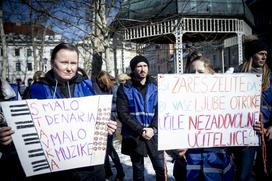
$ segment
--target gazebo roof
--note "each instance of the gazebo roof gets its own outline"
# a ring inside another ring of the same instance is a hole
[[[172,18],[183,17],[187,17],[226,18],[237,18],[245,20],[250,26],[254,25],[254,20],[253,16],[244,1],[245,0],[200,0],[138,0],[123,0],[119,11],[116,17],[116,22],[122,27],[127,27],[134,26],[140,24],[154,22]]]
[[[150,42],[159,43],[171,43],[175,42],[174,29],[181,25],[179,29],[185,33],[183,37],[184,42],[188,41],[193,42],[197,41],[214,40],[214,38],[218,40],[233,37],[237,32],[247,34],[251,31],[251,28],[254,24],[254,19],[251,12],[243,0],[182,0],[123,0],[119,11],[112,25],[117,31],[125,30],[125,40],[128,40],[140,43]],[[217,38],[209,35],[215,34]]]

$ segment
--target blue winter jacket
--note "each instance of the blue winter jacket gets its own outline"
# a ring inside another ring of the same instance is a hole
[[[75,97],[81,97],[95,95],[94,91],[93,90],[91,81],[84,77],[78,74],[71,80],[70,81],[63,84],[59,83],[54,77],[54,73],[51,69],[47,74],[46,72],[45,78],[38,82],[34,83],[30,86],[30,90],[31,98],[42,99],[66,98]]]
[[[272,125],[271,113],[272,111],[272,75],[270,72],[270,86],[267,90],[263,91],[261,101],[261,111],[263,114],[264,123],[264,127],[268,127]]]
[[[147,81],[144,87],[140,86],[138,87],[139,82],[132,76],[132,80],[127,81],[124,85],[120,85],[117,92],[117,111],[119,119],[122,123],[122,128],[121,132],[123,137],[122,138],[122,146],[121,153],[129,155],[135,152],[143,156],[146,156],[148,151],[153,155],[158,154],[158,134],[157,136],[158,118],[157,114],[158,106],[158,97],[157,86],[156,82],[153,78],[148,76]],[[155,135],[149,140],[142,138],[143,128],[147,128],[147,127],[155,129],[154,130]]]
[[[156,111],[156,107],[158,103],[158,96],[157,87],[154,83],[150,83],[147,85],[147,89],[145,97],[143,98],[141,93],[133,86],[129,84],[125,84],[123,88],[123,89],[128,101],[128,105],[131,117],[136,121],[142,125],[144,127],[149,127],[152,123]],[[131,130],[125,125],[124,124],[122,131],[122,136],[126,136],[131,134]]]
[[[187,162],[186,168],[187,172],[187,181],[194,181],[203,180],[201,179],[208,181],[219,181],[230,180],[230,181],[234,179],[234,167],[233,162],[229,154],[224,148],[204,148],[202,149],[189,149],[186,154]]]

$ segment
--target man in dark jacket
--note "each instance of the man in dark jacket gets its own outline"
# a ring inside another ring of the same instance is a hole
[[[164,181],[165,177],[164,172],[164,159],[163,152],[158,150],[157,126],[158,124],[157,118],[158,100],[158,92],[156,82],[153,78],[148,75],[149,62],[145,57],[140,55],[134,57],[130,62],[131,72],[131,80],[129,80],[124,84],[119,86],[117,94],[117,112],[121,122],[122,122],[122,153],[130,156],[133,168],[133,177],[134,181],[144,181],[144,157],[148,155],[150,158],[156,173],[156,181]]]

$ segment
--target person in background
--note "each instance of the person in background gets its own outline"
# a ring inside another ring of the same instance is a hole
[[[24,85],[22,84],[22,80],[21,78],[17,78],[16,81],[16,83],[11,83],[10,86],[12,87],[16,94],[16,98],[14,99],[18,100],[21,100],[22,98],[22,94],[24,90]]]
[[[221,181],[226,180],[230,181],[234,180],[234,165],[230,154],[226,148],[203,148],[199,149],[175,150],[176,159],[174,165],[173,175],[175,176],[176,181],[184,180],[191,181],[197,181],[201,180],[212,181]],[[213,74],[215,73],[210,63],[210,60],[202,55],[202,54],[197,52],[193,52],[188,58],[185,73],[206,74]]]
[[[122,128],[121,132],[122,136],[122,146],[121,151],[122,153],[130,156],[133,169],[133,181],[144,181],[144,157],[149,156],[156,174],[156,181],[164,181],[166,177],[165,175],[164,162],[164,154],[162,151],[158,151],[158,137],[157,133],[158,121],[158,91],[156,81],[148,74],[149,66],[149,62],[144,56],[138,55],[133,58],[130,62],[130,66],[132,73],[130,74],[131,80],[127,80],[126,84],[120,84],[117,93],[117,110],[118,116],[122,124]]]
[[[33,76],[33,83],[38,82],[45,77],[45,73],[42,71],[36,71]]]
[[[118,86],[111,75],[107,72],[102,70],[98,74],[95,80],[96,80],[94,84],[93,82],[95,92],[99,95],[108,94],[112,94],[113,96],[112,101],[112,105],[111,120],[117,121],[118,117],[117,118],[116,103],[117,90]],[[120,161],[118,154],[115,149],[113,145],[113,141],[114,135],[110,135],[108,136],[107,145],[107,150],[105,160],[105,166],[104,164],[105,169],[106,177],[109,181],[113,174],[112,170],[109,157],[111,158],[116,168],[117,174],[115,180],[118,181],[122,181],[125,176],[125,174],[123,170],[123,167]]]
[[[89,79],[89,77],[84,69],[80,67],[78,67],[78,74],[79,74],[85,78],[85,79]]]
[[[201,52],[197,50],[193,50],[192,52],[188,54],[186,61],[185,69],[185,73],[188,73],[190,67],[193,60],[198,58],[202,57],[202,53]]]
[[[30,98],[39,99],[52,99],[65,98],[80,97],[96,95],[93,90],[91,81],[78,74],[78,70],[79,56],[78,51],[75,46],[67,43],[61,43],[53,49],[51,57],[51,63],[52,69],[46,73],[44,78],[39,81],[32,84],[30,88]],[[40,175],[31,177],[26,179],[33,181],[34,180],[40,181],[51,180],[76,181],[105,181],[105,174],[103,165],[95,165],[97,166],[92,166],[63,171]],[[13,132],[11,128],[6,126],[0,129],[0,145],[8,147],[12,141],[11,134],[12,136]],[[116,129],[116,122],[109,120],[107,127],[109,134],[113,134]],[[11,175],[15,173],[11,167],[10,170],[6,170],[6,175]],[[17,165],[12,165],[15,167],[21,164],[17,163]],[[6,179],[5,179],[5,181],[11,181]]]
[[[213,74],[216,72],[213,69],[211,63],[210,65],[210,60],[206,57],[203,56],[202,53],[196,50],[194,50],[187,58],[186,66],[185,69],[185,73],[202,73],[209,74]]]
[[[22,99],[25,99],[30,97],[30,87],[32,83],[37,82],[41,80],[41,78],[44,78],[45,74],[43,71],[36,71],[33,76],[33,78],[29,78],[28,81],[28,85],[25,89],[23,94]]]
[[[127,74],[125,73],[123,73],[118,76],[118,80],[119,84],[123,84],[127,82],[126,81],[131,79],[131,77]]]
[[[27,81],[27,85],[24,90],[22,95],[22,99],[25,99],[25,97],[29,97],[28,94],[29,94],[29,90],[31,83],[32,85],[33,79],[31,78],[30,77]]]
[[[0,100],[3,101],[7,101],[15,98],[16,97],[16,93],[15,92],[8,82],[5,80],[1,78],[0,79]]]
[[[261,117],[260,122],[255,123],[254,128],[261,136],[263,135],[267,141],[267,162],[270,164],[265,164],[263,161],[263,155],[261,147],[245,147],[239,148],[234,151],[235,158],[235,162],[237,166],[237,174],[236,179],[240,181],[245,181],[249,180],[253,177],[252,174],[256,152],[257,154],[256,165],[256,169],[253,169],[256,175],[256,180],[271,180],[272,173],[271,168],[272,161],[271,146],[271,141],[270,143],[272,132],[272,122],[271,118],[272,104],[272,90],[271,81],[272,79],[271,72],[267,64],[268,50],[268,46],[262,41],[256,38],[256,39],[246,41],[244,44],[245,52],[245,61],[235,69],[234,73],[240,72],[251,73],[257,73],[262,74],[262,84],[261,107]],[[265,176],[264,171],[264,165],[267,166],[267,169],[269,176]],[[261,145],[265,146],[264,141]]]
[[[12,140],[4,138],[0,136],[0,140],[4,145],[0,144],[0,180],[6,181],[15,180],[25,181],[25,176],[18,158],[16,154],[15,148],[13,144],[10,144]],[[5,101],[10,101],[18,99],[16,93],[9,83],[5,80],[1,78],[0,79],[0,102]],[[0,133],[5,133],[3,132],[9,131],[9,129],[6,122],[0,106]],[[6,145],[8,146],[3,146]]]

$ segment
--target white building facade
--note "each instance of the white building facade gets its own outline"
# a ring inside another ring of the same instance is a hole
[[[5,68],[7,73],[6,77],[2,77],[8,79],[11,83],[15,83],[16,79],[21,79],[23,83],[27,83],[28,79],[33,77],[34,71],[34,55],[32,42],[30,36],[24,32],[21,35],[18,31],[18,29],[14,30],[18,32],[6,32],[6,41],[7,49],[8,63],[7,67],[2,67],[3,63],[3,48],[1,44],[0,66],[1,64],[0,70],[1,72]],[[43,43],[41,39],[35,38],[34,39],[35,44],[36,48],[36,55],[38,64],[36,69],[46,72],[51,68],[50,61],[51,52],[54,47],[61,42],[61,35],[53,34],[49,35],[45,35]],[[23,25],[15,25],[19,28]]]

